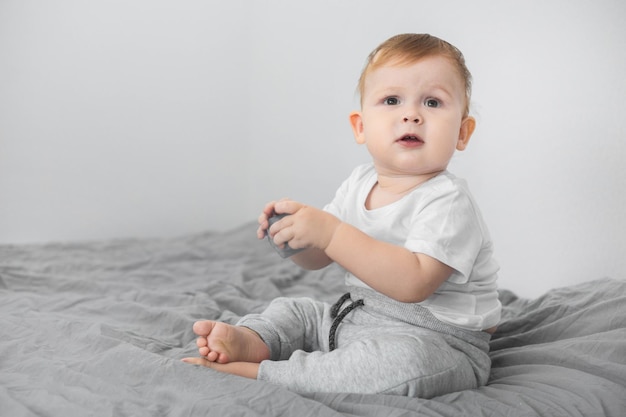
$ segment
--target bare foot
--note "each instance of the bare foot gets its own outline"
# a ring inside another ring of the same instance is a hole
[[[269,349],[257,333],[246,327],[238,326],[234,326],[226,323],[207,320],[194,322],[193,330],[199,337],[196,342],[199,349],[199,354],[211,362],[216,362],[222,364],[233,362],[250,362],[259,363],[264,360],[269,359],[270,354]]]

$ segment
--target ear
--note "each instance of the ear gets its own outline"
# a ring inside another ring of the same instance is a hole
[[[363,121],[361,112],[355,111],[350,113],[349,119],[353,132],[355,139],[358,144],[364,144],[365,142],[363,125]]]
[[[474,131],[476,126],[476,121],[473,117],[469,116],[463,120],[460,128],[459,137],[457,143],[456,149],[461,151],[465,150]]]

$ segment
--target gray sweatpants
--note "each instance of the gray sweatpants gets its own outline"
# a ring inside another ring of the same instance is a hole
[[[352,300],[363,299],[364,305],[351,311],[343,320],[336,330],[336,349],[329,352],[329,333],[333,320],[330,313],[331,305],[307,298],[281,298],[274,300],[262,314],[247,315],[240,320],[238,325],[249,327],[258,333],[270,349],[271,359],[260,363],[258,379],[278,384],[297,392],[339,392],[392,394],[426,398],[481,386],[487,382],[491,363],[488,355],[490,335],[485,332],[464,330],[439,321],[425,308],[416,304],[401,303],[374,291],[362,288],[349,287]],[[344,303],[344,308],[350,304],[349,300]]]

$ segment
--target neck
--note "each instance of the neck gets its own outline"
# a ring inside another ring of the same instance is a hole
[[[400,176],[380,174],[378,176],[377,185],[380,189],[390,193],[404,195],[441,173],[442,171],[422,175],[414,176]]]
[[[376,209],[396,202],[416,188],[423,184],[440,173],[439,172],[429,174],[420,176],[391,176],[380,174],[378,176],[378,180],[370,192],[366,201],[366,209]]]

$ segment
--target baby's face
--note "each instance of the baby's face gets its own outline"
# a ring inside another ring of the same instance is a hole
[[[466,102],[464,82],[452,63],[446,57],[432,56],[407,65],[385,65],[370,72],[365,79],[361,116],[362,127],[361,132],[355,129],[357,142],[366,144],[379,173],[417,175],[426,175],[440,172],[446,168],[455,150],[464,149],[465,143],[458,143],[462,132]]]

